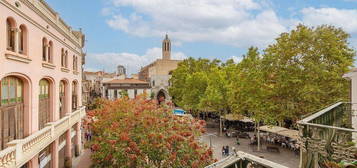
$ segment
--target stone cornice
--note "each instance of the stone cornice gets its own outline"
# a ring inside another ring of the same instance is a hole
[[[0,3],[4,5],[8,8],[10,9],[21,17],[41,30],[50,36],[55,39],[78,55],[82,55],[81,52],[79,52],[74,48],[69,45],[62,39],[58,37],[42,26],[31,18],[29,17],[20,10],[5,0],[0,0]],[[43,13],[27,0],[19,0],[43,19],[57,31],[61,34],[67,39],[80,49],[82,48],[79,43],[80,42],[77,42],[67,33],[53,22]]]

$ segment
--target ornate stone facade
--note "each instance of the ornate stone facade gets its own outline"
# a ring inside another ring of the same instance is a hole
[[[66,24],[53,9],[49,7],[44,0],[0,0],[0,98],[0,167],[27,167],[36,168],[41,166],[60,167],[66,159],[69,165],[73,156],[78,156],[81,150],[81,118],[85,116],[85,110],[82,106],[81,86],[82,82],[82,66],[85,60],[83,50],[85,37],[80,30],[76,31]]]

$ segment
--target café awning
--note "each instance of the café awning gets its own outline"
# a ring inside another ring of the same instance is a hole
[[[222,117],[222,118],[226,120],[232,121],[236,121],[249,122],[254,122],[254,120],[250,118],[246,117],[242,115],[236,114],[227,114]]]
[[[260,130],[273,133],[283,136],[291,138],[297,140],[299,136],[299,131],[295,130],[288,129],[283,127],[275,126],[269,126],[268,125],[259,127],[260,129]]]

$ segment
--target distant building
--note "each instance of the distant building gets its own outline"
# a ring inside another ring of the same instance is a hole
[[[136,79],[131,78],[128,78],[124,79],[114,79],[109,81],[103,82],[103,98],[106,98],[110,100],[115,100],[119,98],[121,98],[125,95],[127,95],[130,99],[134,99],[137,96],[146,93],[148,98],[149,96],[150,98],[151,91],[149,83],[147,82]]]
[[[119,76],[124,75],[126,76],[126,69],[123,65],[119,65],[118,67],[117,65],[117,74],[115,75]]]
[[[137,74],[133,74],[132,73],[131,78],[135,79],[139,79],[139,75]]]
[[[180,60],[172,60],[171,57],[171,42],[168,36],[166,34],[165,38],[162,43],[162,59],[158,59],[152,63],[142,68],[141,69],[139,73],[139,79],[142,80],[149,82],[155,97],[160,103],[164,101],[169,101],[171,100],[171,96],[169,94],[168,89],[170,85],[169,80],[171,76],[172,71],[176,69],[178,65],[178,63],[182,61]]]
[[[86,104],[90,104],[95,98],[102,97],[102,83],[106,81],[109,81],[115,79],[116,75],[116,73],[108,73],[103,71],[91,72],[85,71],[83,74],[83,81],[82,85],[83,89],[83,103]]]

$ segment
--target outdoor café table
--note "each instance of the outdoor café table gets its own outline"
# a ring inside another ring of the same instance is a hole
[[[280,151],[278,147],[276,146],[271,145],[267,145],[266,149],[267,147],[267,151],[269,151],[274,152],[272,151],[279,153],[280,153]]]

